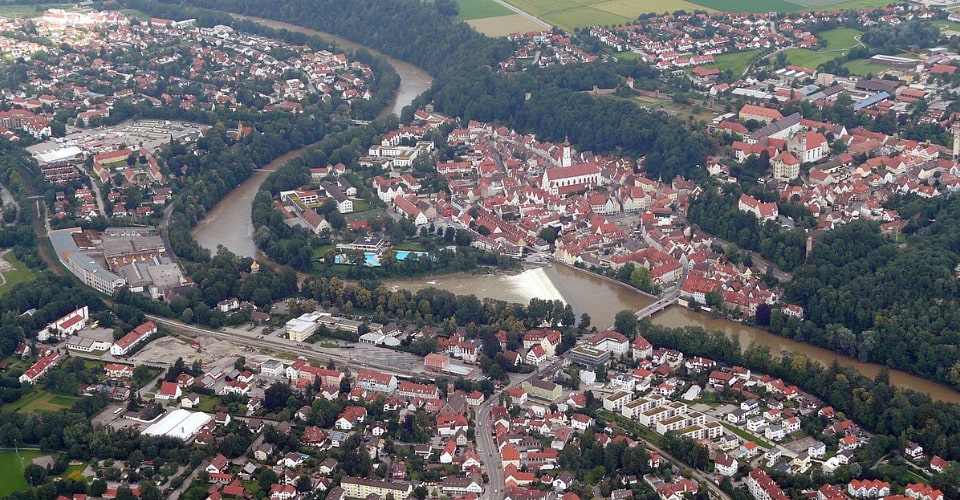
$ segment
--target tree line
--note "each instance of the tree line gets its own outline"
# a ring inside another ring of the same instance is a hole
[[[430,3],[415,1],[365,0],[353,2],[350,9],[340,9],[336,0],[311,1],[297,0],[278,3],[234,2],[223,0],[191,0],[193,5],[280,20],[341,35],[423,68],[435,77],[432,88],[415,101],[413,108],[432,102],[437,110],[467,120],[504,123],[518,131],[535,133],[543,140],[559,142],[567,138],[580,149],[601,153],[619,153],[636,158],[646,157],[647,174],[672,178],[678,173],[690,178],[712,148],[704,132],[687,132],[681,122],[662,113],[644,110],[633,101],[614,97],[595,98],[584,93],[595,85],[609,88],[618,86],[625,76],[640,75],[651,81],[656,79],[651,69],[636,63],[570,65],[508,76],[497,74],[498,63],[509,58],[513,46],[504,39],[491,39],[477,33],[464,23],[453,23]],[[408,121],[413,112],[409,108],[402,117]],[[304,16],[305,12],[324,12],[317,16]]]
[[[863,449],[857,453],[879,453],[874,460],[886,453],[902,451],[908,440],[921,443],[926,453],[937,454],[949,460],[960,460],[960,405],[933,401],[929,396],[912,390],[899,388],[890,384],[888,371],[883,368],[877,377],[871,379],[835,362],[825,367],[801,354],[785,353],[777,358],[764,346],[752,345],[742,352],[738,341],[719,331],[709,332],[700,327],[670,328],[658,326],[645,319],[638,326],[638,332],[655,345],[679,350],[688,355],[706,356],[729,365],[743,366],[754,371],[781,378],[822,400],[869,430],[884,438],[876,440],[884,449],[878,450]],[[945,481],[950,478],[934,478]]]

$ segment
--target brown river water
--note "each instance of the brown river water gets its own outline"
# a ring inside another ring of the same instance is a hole
[[[235,254],[247,257],[257,256],[257,250],[253,239],[254,233],[251,210],[252,202],[261,185],[269,174],[291,159],[302,156],[310,145],[287,153],[276,159],[258,171],[217,204],[194,229],[192,234],[201,246],[215,252],[218,245],[223,245]],[[332,34],[300,27],[286,23],[264,19],[244,17],[278,29],[286,29],[320,36],[348,50],[364,48],[373,54],[385,57],[398,73],[401,79],[396,95],[390,107],[384,110],[384,114],[394,113],[399,115],[402,109],[431,86],[431,77],[427,72],[408,63],[386,56],[375,50],[367,48]]]
[[[473,294],[481,298],[493,298],[526,304],[531,298],[560,299],[571,304],[577,315],[586,312],[597,327],[613,324],[615,314],[624,309],[638,310],[652,303],[653,299],[623,285],[563,266],[531,269],[517,275],[471,275],[463,274],[416,280],[390,280],[387,285],[414,291],[432,286],[460,294]],[[193,235],[202,246],[214,250],[221,244],[240,256],[257,256],[251,217],[251,206],[254,196],[267,175],[287,161],[303,154],[306,147],[285,154],[257,172],[221,201],[193,231]],[[828,350],[782,338],[760,329],[713,317],[677,306],[672,306],[652,318],[655,323],[668,327],[699,326],[709,330],[718,330],[737,336],[743,347],[755,343],[769,347],[775,355],[784,351],[802,354],[825,365],[835,361],[871,377],[878,373],[880,366],[837,354]],[[383,113],[398,113],[431,85],[431,78],[425,71],[402,61],[387,57],[402,79],[394,103]],[[960,403],[960,393],[948,387],[896,370],[890,370],[892,384],[925,393],[938,400]],[[383,55],[378,52],[334,35],[275,21],[254,19],[269,26],[319,35],[349,50],[364,48],[374,54]]]

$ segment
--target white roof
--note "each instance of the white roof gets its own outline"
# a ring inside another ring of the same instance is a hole
[[[82,150],[76,146],[70,146],[65,148],[61,148],[37,155],[37,158],[40,163],[56,163],[56,162],[74,158],[82,153]]]
[[[176,409],[166,415],[158,421],[144,430],[142,434],[153,436],[165,436],[172,437],[184,440],[188,440],[197,434],[201,427],[208,423],[213,417],[208,414],[201,412],[192,412],[182,409]]]

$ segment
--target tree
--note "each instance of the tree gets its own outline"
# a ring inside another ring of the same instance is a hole
[[[38,486],[44,483],[48,475],[47,469],[39,465],[31,463],[24,468],[23,475],[29,485],[34,486]]]
[[[631,338],[636,332],[637,319],[633,311],[629,310],[622,310],[615,315],[614,330],[623,334]]]
[[[558,236],[556,232],[551,226],[546,226],[539,231],[539,237],[548,243],[548,244],[553,245],[556,240]]]
[[[580,319],[578,326],[579,329],[585,330],[589,328],[591,323],[591,319],[590,315],[585,312],[581,314]]]
[[[309,492],[312,488],[312,483],[310,477],[306,475],[301,475],[296,479],[295,486],[296,490],[302,493]]]
[[[636,267],[630,275],[630,283],[636,288],[647,292],[652,284],[649,270],[643,267]]]

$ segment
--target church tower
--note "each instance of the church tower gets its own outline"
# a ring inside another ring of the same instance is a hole
[[[564,167],[568,167],[572,166],[572,150],[568,138],[567,138],[563,144],[561,166]]]

